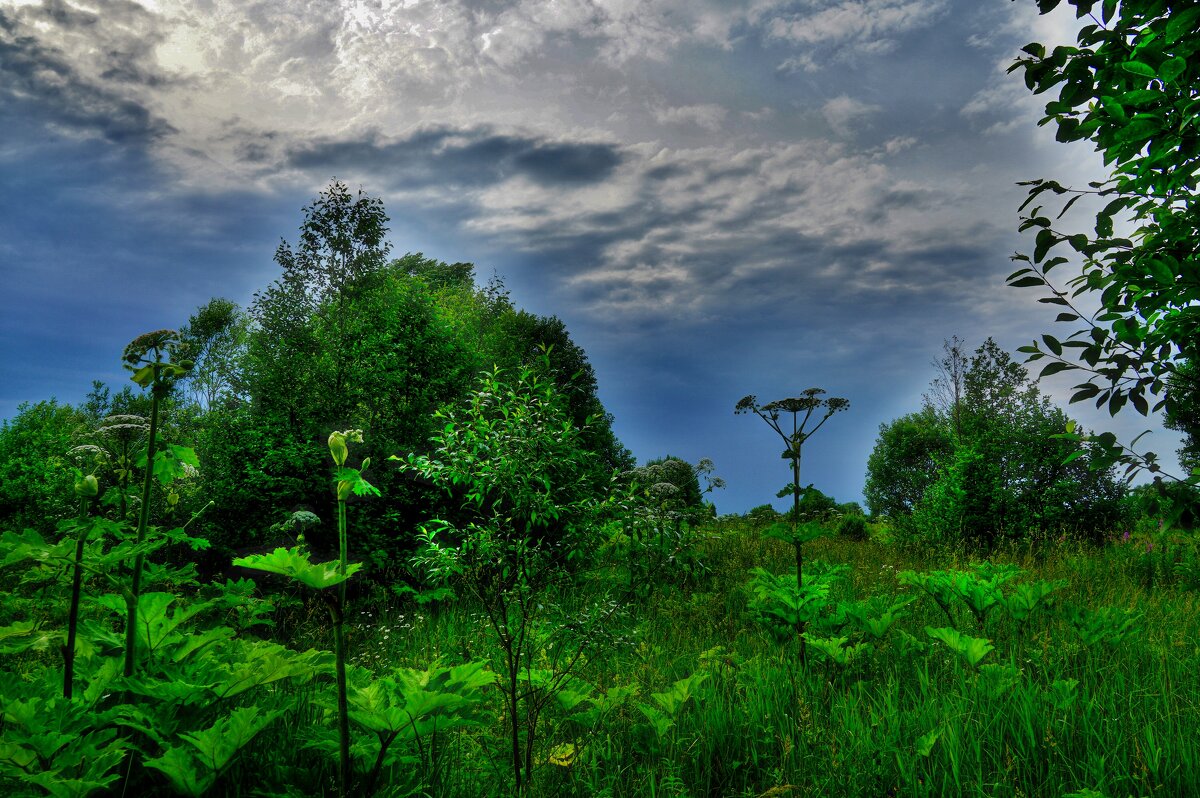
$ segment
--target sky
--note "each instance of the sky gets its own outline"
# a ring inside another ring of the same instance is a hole
[[[802,479],[841,501],[860,501],[868,457],[881,424],[920,408],[944,340],[958,334],[973,348],[990,335],[1009,352],[1041,335],[1070,333],[1034,290],[1005,287],[1013,252],[1032,250],[1032,238],[1018,233],[1021,181],[1043,177],[1078,186],[1106,175],[1090,145],[1062,145],[1037,124],[1043,104],[1008,67],[1026,42],[1072,43],[1078,24],[1068,10],[1040,17],[1032,0],[233,0],[0,0],[0,418],[11,418],[25,401],[80,402],[96,378],[121,386],[120,352],[131,339],[148,330],[177,327],[215,295],[246,305],[281,273],[271,257],[281,238],[295,243],[303,209],[335,177],[386,204],[393,252],[474,263],[481,282],[498,274],[522,309],[560,317],[591,360],[617,435],[638,457],[710,458],[728,486],[712,497],[723,514],[770,502],[791,476],[777,437],[761,420],[732,413],[741,396],[771,401],[817,386],[851,402],[805,445]],[[1125,440],[1151,428],[1141,443],[1174,467],[1178,437],[1153,420],[1074,405],[1067,410],[1090,429],[1111,429]],[[1064,406],[1074,380],[1061,374],[1043,387]],[[1086,208],[1067,217],[1086,230]]]

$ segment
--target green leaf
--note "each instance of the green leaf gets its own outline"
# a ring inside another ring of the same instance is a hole
[[[352,563],[348,565],[345,574],[338,573],[339,563],[335,561],[314,564],[309,561],[307,552],[297,547],[286,549],[281,547],[276,549],[270,554],[253,555],[234,559],[232,565],[283,575],[316,589],[324,589],[344,582],[352,576],[362,567],[362,563]]]
[[[941,735],[941,729],[934,729],[925,734],[918,737],[914,745],[916,753],[922,757],[929,757],[935,744]]]
[[[1076,368],[1073,364],[1059,361],[1049,363],[1043,367],[1039,375],[1039,378],[1048,376]]]
[[[1200,6],[1195,6],[1178,11],[1172,12],[1169,16],[1165,31],[1165,41],[1168,45],[1173,44],[1187,37],[1197,34],[1197,24],[1200,20]]]
[[[143,388],[149,387],[153,381],[154,375],[154,366],[150,364],[137,369],[131,376],[131,380]]]
[[[928,635],[943,642],[962,658],[973,668],[989,653],[995,648],[989,639],[976,638],[962,634],[953,628],[935,628],[926,626],[925,630]]]
[[[1176,275],[1174,271],[1168,264],[1157,258],[1151,258],[1146,263],[1148,271],[1160,285],[1167,287],[1175,286],[1176,281]]]
[[[146,760],[144,764],[163,773],[179,791],[197,798],[208,790],[241,749],[248,745],[258,733],[281,715],[283,711],[272,711],[260,716],[257,705],[233,710],[229,716],[220,719],[211,727],[201,732],[180,734],[180,738],[191,746],[176,745],[168,747],[161,757]]]
[[[1142,77],[1151,78],[1156,78],[1157,74],[1153,67],[1143,62],[1135,60],[1131,60],[1121,64],[1121,68],[1128,72]]]
[[[1033,257],[1034,263],[1040,263],[1051,248],[1062,239],[1049,229],[1042,229],[1038,233],[1035,239],[1035,248]]]

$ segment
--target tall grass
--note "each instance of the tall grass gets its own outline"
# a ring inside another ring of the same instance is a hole
[[[534,774],[534,793],[546,795],[795,796],[1062,796],[1088,789],[1110,796],[1200,793],[1200,604],[1195,593],[1171,587],[1148,589],[1140,582],[1129,548],[1091,549],[1062,544],[1051,551],[1017,548],[992,558],[1027,570],[1023,579],[1065,580],[1057,606],[1113,607],[1141,614],[1132,636],[1118,644],[1084,643],[1062,611],[1040,613],[1021,625],[999,613],[990,614],[982,630],[965,610],[956,616],[963,633],[990,639],[996,648],[973,669],[923,630],[947,624],[945,614],[929,600],[917,600],[884,639],[846,667],[814,655],[803,668],[793,642],[781,642],[747,618],[745,586],[751,566],[786,571],[793,553],[784,542],[761,538],[752,527],[727,524],[699,536],[705,574],[684,584],[659,587],[647,601],[615,619],[579,674],[600,690],[627,685],[639,696],[585,729],[573,726],[570,717],[556,718]],[[370,657],[381,663],[420,663],[439,657],[482,656],[479,611],[465,602],[431,612],[397,604],[377,607],[359,629],[371,635]],[[851,565],[836,599],[915,595],[895,578],[899,571],[965,568],[970,558],[956,551],[906,552],[890,544],[829,539],[810,543],[811,559]],[[652,732],[636,703],[697,672],[707,675],[661,737]],[[465,773],[486,774],[502,729],[498,725],[472,731],[456,750]],[[552,598],[567,610],[587,603],[586,581]],[[579,747],[568,763],[554,758],[551,750],[568,741]],[[440,794],[470,794],[482,783],[472,777]],[[596,589],[623,576],[614,570],[595,574]]]

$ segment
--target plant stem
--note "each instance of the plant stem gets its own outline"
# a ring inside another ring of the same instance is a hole
[[[84,549],[91,527],[87,525],[88,511],[88,500],[81,497],[79,522],[81,526],[77,534],[73,574],[71,601],[68,622],[67,639],[63,651],[64,663],[63,697],[68,700],[72,698],[75,646],[77,631],[82,580],[82,562]]]
[[[346,585],[345,580],[337,586],[338,591],[331,609],[334,630],[336,686],[337,692],[339,747],[339,796],[346,797],[350,779],[350,744],[348,716],[347,684],[345,662],[344,633],[344,616]],[[338,573],[345,574],[348,556],[345,501],[338,498],[337,515],[339,539],[339,556]]]
[[[154,461],[156,452],[156,440],[160,400],[160,394],[165,393],[166,385],[160,387],[159,374],[159,367],[155,365],[153,386],[151,390],[152,402],[150,424],[147,447],[147,460],[143,481],[143,485],[136,538],[136,542],[139,546],[144,543],[147,532]],[[137,621],[138,602],[140,593],[142,572],[144,567],[144,553],[140,552],[135,557],[130,593],[127,599],[127,617],[125,647],[124,676],[129,677],[133,675],[136,655]]]
[[[792,459],[793,471],[793,538],[795,550],[797,594],[798,600],[803,598],[803,556],[802,543],[799,538],[800,484],[800,460],[799,447],[795,446]],[[803,635],[805,630],[805,624],[803,620],[799,620],[797,628],[797,635],[800,645],[800,660],[803,667],[806,663],[806,641]],[[793,436],[797,435],[794,429]],[[795,415],[793,420],[795,428]]]

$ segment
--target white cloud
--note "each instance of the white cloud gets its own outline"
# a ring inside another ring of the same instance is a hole
[[[756,14],[758,23],[762,25],[769,37],[784,42],[810,48],[843,49],[858,54],[881,54],[891,50],[898,36],[933,24],[947,8],[947,0],[807,0],[800,11],[785,10],[769,7],[759,9]],[[819,65],[812,53],[801,53],[783,62],[787,69],[810,71]]]
[[[660,124],[681,125],[694,125],[710,130],[718,130],[728,114],[727,108],[714,104],[699,104],[683,106],[672,106],[651,109],[653,116]]]
[[[852,135],[856,130],[859,124],[868,117],[881,111],[881,106],[867,104],[852,98],[847,95],[841,95],[825,102],[821,109],[822,116],[830,127],[838,136],[845,137]]]

